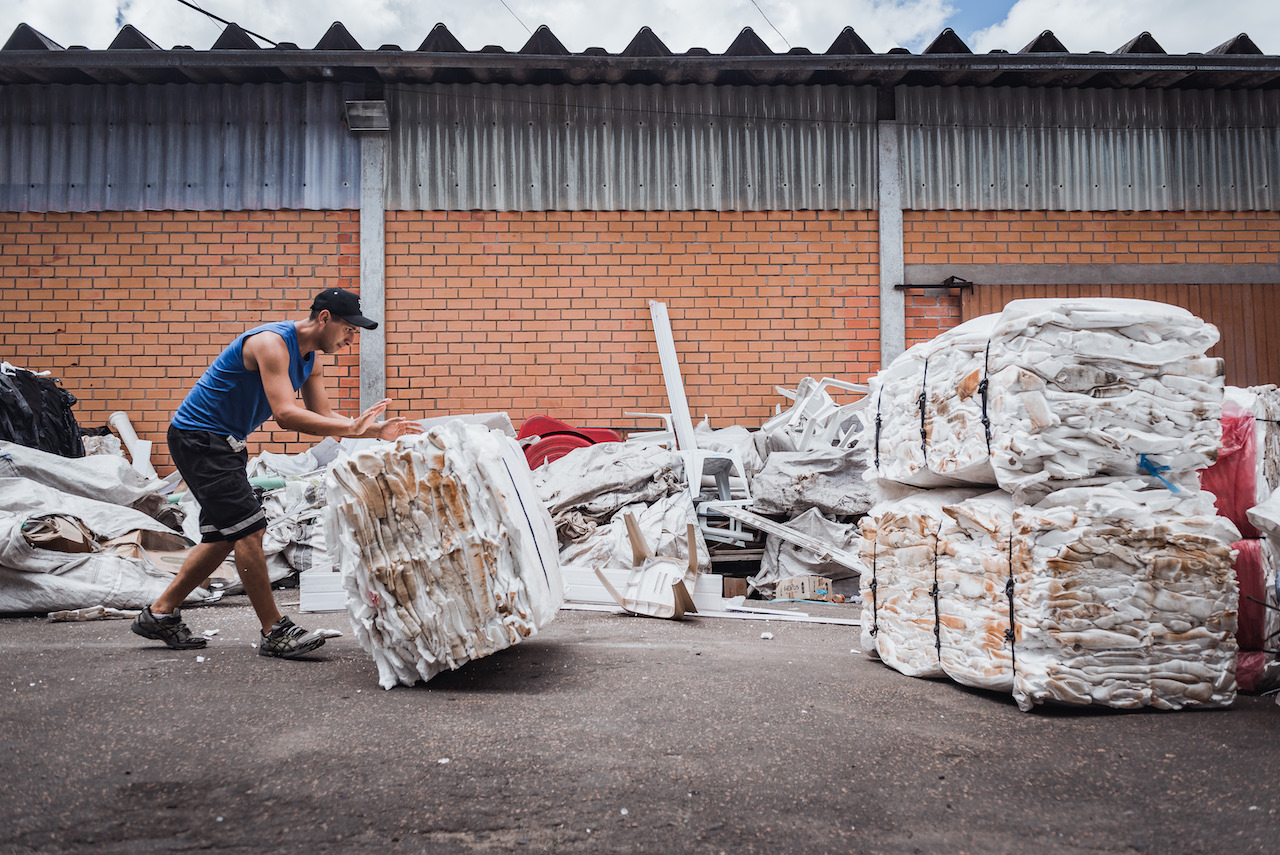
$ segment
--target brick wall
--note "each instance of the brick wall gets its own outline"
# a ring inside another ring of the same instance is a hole
[[[404,409],[418,416],[444,412],[506,410],[516,423],[539,411],[582,425],[657,426],[623,416],[625,411],[668,411],[647,300],[667,302],[691,412],[696,421],[709,414],[713,428],[739,424],[755,428],[782,400],[773,386],[792,386],[805,375],[863,380],[879,366],[875,213],[704,213],[700,212],[448,213],[390,213],[387,224],[388,388]]]
[[[667,301],[694,418],[709,413],[713,426],[758,425],[781,399],[772,386],[793,384],[806,375],[863,379],[879,366],[874,213],[728,213],[392,213],[387,220],[388,393],[396,399],[392,413],[416,416],[506,409],[516,423],[538,411],[586,425],[653,426],[623,417],[623,410],[668,410],[646,300]],[[140,437],[156,443],[153,460],[161,473],[171,469],[163,437],[170,414],[202,370],[236,334],[260,321],[302,317],[314,291],[327,286],[358,288],[358,215],[353,212],[0,214],[0,291],[7,306],[7,323],[0,327],[0,358],[33,370],[51,370],[78,399],[76,417],[84,427],[102,425],[117,408],[128,412]],[[325,357],[335,408],[354,414],[358,403],[357,356]],[[314,442],[266,424],[249,449],[296,453]]]
[[[32,371],[50,370],[79,400],[73,411],[83,428],[100,426],[115,410],[127,411],[140,438],[154,442],[153,461],[162,474],[172,469],[164,441],[168,420],[185,393],[221,349],[243,329],[264,321],[304,317],[313,293],[327,286],[355,288],[358,281],[358,218],[353,212],[149,212],[74,214],[0,214],[0,290],[5,306],[4,324],[0,324],[0,358]],[[347,354],[328,362],[329,388],[336,407],[350,411],[358,402],[357,355]],[[272,431],[270,421],[253,447],[293,453],[311,446],[293,433]]]
[[[1280,214],[1271,212],[1014,212],[904,211],[904,264],[1006,264],[1275,263],[1280,260]],[[908,344],[930,338],[960,321],[960,299],[958,295],[907,293]]]

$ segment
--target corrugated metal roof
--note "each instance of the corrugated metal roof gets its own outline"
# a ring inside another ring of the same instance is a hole
[[[216,83],[342,81],[376,85],[416,83],[615,84],[817,85],[822,84],[893,86],[963,85],[1186,88],[1280,88],[1280,58],[1262,54],[1246,33],[1201,54],[1168,55],[1147,32],[1111,53],[1072,54],[1048,30],[1016,54],[997,52],[977,56],[948,28],[917,56],[897,47],[884,54],[874,54],[852,28],[846,28],[822,54],[802,47],[777,55],[748,27],[719,55],[700,48],[674,55],[649,28],[642,28],[624,51],[612,55],[597,47],[571,54],[547,27],[539,27],[520,51],[512,53],[492,45],[469,51],[442,25],[437,25],[415,51],[391,44],[367,51],[337,22],[311,50],[285,42],[265,50],[242,28],[230,24],[209,51],[181,46],[166,51],[132,27],[124,27],[107,50],[66,49],[25,24],[20,24],[0,51],[0,83]]]
[[[1279,210],[1280,202],[1280,92],[1070,89],[1041,89],[902,87],[896,92],[897,112],[903,135],[903,207],[924,210]]]
[[[311,84],[253,85],[237,86],[0,86],[0,210],[7,211],[341,209],[359,208],[360,142],[342,125],[343,94],[340,87]]]
[[[875,89],[858,87],[570,86],[439,84],[422,87],[398,87],[388,93],[393,119],[388,174],[388,207],[393,209],[498,210],[832,210],[875,208]]]

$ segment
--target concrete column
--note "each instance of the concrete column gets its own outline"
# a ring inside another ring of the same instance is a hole
[[[899,127],[895,121],[878,121],[878,191],[881,366],[885,366],[905,350],[905,301],[903,291],[894,287],[904,284],[904,243],[902,217],[901,152]]]
[[[377,330],[363,330],[359,337],[360,406],[361,411],[386,397],[386,331],[385,270],[385,196],[384,190],[386,133],[364,132],[360,134],[361,150],[360,259],[360,295],[364,315],[380,322]]]

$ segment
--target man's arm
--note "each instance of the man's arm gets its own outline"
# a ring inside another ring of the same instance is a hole
[[[299,404],[288,375],[289,357],[287,346],[281,337],[271,332],[263,332],[248,338],[243,345],[243,358],[246,368],[258,371],[275,420],[281,427],[316,436],[369,437],[390,440],[407,433],[421,433],[420,426],[399,417],[380,423],[376,420],[386,409],[391,399],[378,402],[353,419],[334,413],[329,403],[321,366],[317,364],[301,389],[303,401]]]

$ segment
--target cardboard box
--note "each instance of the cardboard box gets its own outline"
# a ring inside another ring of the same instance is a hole
[[[781,580],[777,583],[774,600],[808,600],[829,601],[832,589],[832,579],[815,575],[804,575]]]
[[[22,534],[27,543],[36,548],[68,553],[87,553],[101,551],[92,531],[80,519],[64,514],[50,514],[26,520],[21,527]]]

